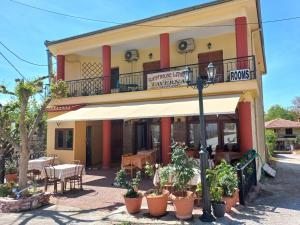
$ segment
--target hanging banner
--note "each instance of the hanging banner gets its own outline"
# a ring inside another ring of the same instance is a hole
[[[250,70],[248,69],[240,69],[242,70],[238,70],[230,71],[230,81],[235,81],[250,80]]]
[[[180,70],[178,71],[170,71],[155,73],[147,74],[147,88],[148,90],[155,89],[167,88],[174,87],[182,86],[186,86],[186,82],[184,78],[184,74],[185,70]]]

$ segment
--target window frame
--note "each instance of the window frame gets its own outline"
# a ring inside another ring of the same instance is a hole
[[[73,150],[74,142],[74,129],[72,128],[56,128],[55,131],[55,150]],[[70,148],[67,147],[67,134],[70,130],[72,133],[72,147]],[[63,133],[63,147],[58,147],[58,133],[62,131]]]

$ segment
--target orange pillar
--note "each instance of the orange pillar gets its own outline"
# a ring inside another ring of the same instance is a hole
[[[104,120],[103,123],[102,135],[103,151],[102,168],[106,169],[110,167],[111,159],[111,121],[109,120]],[[105,44],[102,48],[102,54],[103,74],[103,90],[104,94],[109,94],[111,88],[110,84],[111,78],[111,47]]]
[[[65,56],[63,55],[57,55],[57,75],[56,80],[65,80]]]
[[[104,45],[102,48],[102,55],[103,73],[103,90],[104,94],[106,94],[110,93],[111,89],[111,47],[107,45]]]
[[[238,59],[237,69],[243,69],[248,68],[248,59],[244,57],[247,57],[248,55],[248,43],[247,24],[247,18],[245,17],[239,17],[235,18],[235,23],[236,43],[236,55]]]
[[[162,147],[161,145],[162,153],[162,161],[165,165],[166,164],[170,163],[171,159],[171,118],[169,117],[164,117],[166,118],[161,118],[161,137]],[[169,68],[170,66],[170,47],[169,34],[167,33],[163,33],[161,34],[160,35],[160,68],[162,69]]]
[[[107,169],[110,168],[111,156],[111,121],[109,120],[105,120],[101,123],[103,124],[103,128],[102,132],[103,132],[102,136],[103,150],[102,161],[102,165],[103,169]]]
[[[249,102],[239,102],[238,106],[239,124],[239,132],[240,146],[240,150],[241,154],[242,154],[246,153],[249,149],[253,148],[252,132],[251,113],[251,103]]]
[[[165,118],[161,118],[161,131],[162,139],[161,137],[162,147],[161,145],[162,153],[162,160],[163,164],[167,164],[171,162],[171,118],[169,117],[163,117]]]

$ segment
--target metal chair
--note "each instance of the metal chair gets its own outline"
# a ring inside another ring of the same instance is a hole
[[[76,183],[81,191],[83,189],[82,186],[82,177],[84,166],[78,163],[77,165],[76,163],[74,174],[75,175],[65,178],[65,190],[67,186],[68,181],[70,184],[70,190],[75,189],[76,187]]]
[[[55,169],[51,164],[50,166],[46,166],[44,167],[45,175],[45,188],[44,186],[45,191],[47,191],[48,185],[48,184],[52,184],[53,182],[54,186],[54,193],[57,193],[57,185],[60,181],[61,183],[61,179],[60,179],[56,177],[56,173]],[[62,187],[62,192],[63,190],[63,185]]]

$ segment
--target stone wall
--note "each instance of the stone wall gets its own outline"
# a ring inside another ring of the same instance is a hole
[[[12,198],[6,197],[1,197],[0,200],[0,211],[1,213],[18,212],[35,209],[45,205],[49,204],[50,194],[51,193],[39,193],[29,197],[24,197],[17,200]]]

